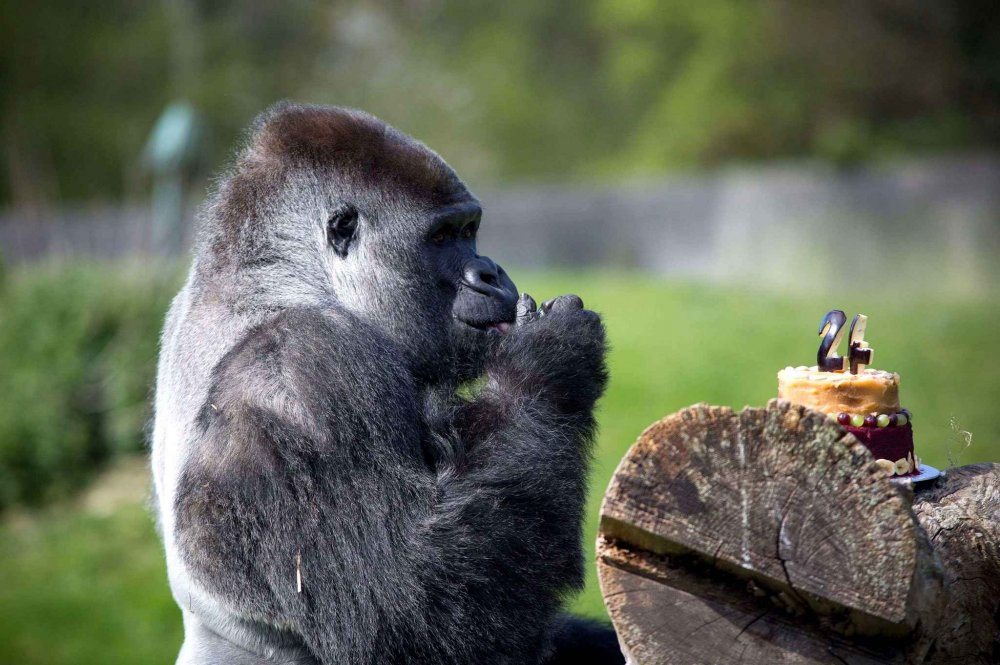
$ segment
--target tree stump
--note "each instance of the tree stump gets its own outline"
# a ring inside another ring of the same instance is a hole
[[[624,651],[633,665],[760,664],[995,663],[1000,652],[1000,465],[978,465],[949,471],[946,478],[917,493],[890,483],[864,446],[824,414],[774,399],[765,409],[692,406],[649,426],[622,460],[604,498],[597,547],[599,577],[604,598]]]

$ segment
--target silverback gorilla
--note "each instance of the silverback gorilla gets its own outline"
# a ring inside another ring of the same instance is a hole
[[[187,282],[172,304],[164,329],[156,390],[153,460],[156,500],[172,591],[184,614],[185,638],[179,664],[623,663],[613,630],[560,614],[560,601],[582,584],[581,521],[596,402],[606,385],[604,330],[600,319],[575,296],[562,296],[537,307],[492,260],[476,253],[481,207],[452,170],[431,150],[366,113],[340,108],[282,104],[261,115],[234,165],[202,212],[200,237]]]

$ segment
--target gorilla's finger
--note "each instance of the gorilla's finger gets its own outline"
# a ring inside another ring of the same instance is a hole
[[[522,293],[516,305],[516,317],[515,321],[517,325],[522,325],[532,320],[537,317],[537,306],[535,301],[528,293]]]
[[[554,298],[543,302],[540,308],[540,313],[543,315],[550,311],[556,299]]]
[[[584,304],[581,298],[574,294],[562,295],[548,302],[551,312],[565,312],[579,310],[583,309]]]

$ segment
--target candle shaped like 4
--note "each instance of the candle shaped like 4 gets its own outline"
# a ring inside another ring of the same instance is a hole
[[[861,314],[856,314],[851,325],[849,339],[849,353],[848,357],[851,374],[858,374],[859,371],[863,371],[866,366],[872,364],[874,351],[864,339],[868,316]]]

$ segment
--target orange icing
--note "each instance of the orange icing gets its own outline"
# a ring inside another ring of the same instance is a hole
[[[852,414],[893,414],[900,410],[898,395],[899,374],[867,368],[855,375],[848,372],[831,372],[821,371],[816,367],[786,367],[778,373],[778,397],[799,404],[830,414],[845,412]]]

